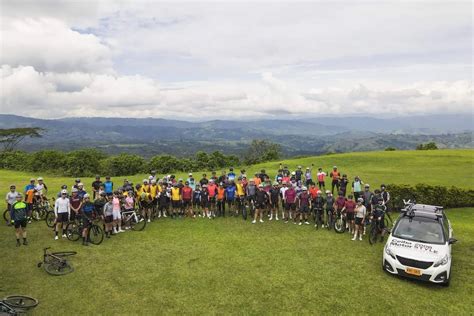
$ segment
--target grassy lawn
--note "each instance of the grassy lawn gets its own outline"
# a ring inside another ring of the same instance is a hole
[[[382,244],[371,246],[366,242],[351,241],[348,234],[341,235],[326,231],[315,231],[313,227],[272,222],[256,225],[234,218],[210,220],[159,220],[146,227],[144,232],[129,232],[116,236],[99,246],[84,247],[66,240],[53,241],[53,233],[42,221],[28,226],[30,245],[16,248],[13,229],[0,224],[0,249],[2,256],[0,267],[0,296],[15,294],[32,295],[41,301],[34,313],[40,315],[73,314],[243,314],[419,314],[472,314],[474,280],[474,208],[447,210],[459,242],[453,248],[454,263],[451,286],[447,288],[401,279],[387,275],[381,270]],[[325,156],[283,161],[290,167],[315,165],[329,171],[333,164],[350,177],[360,175],[364,181],[374,185],[382,183],[409,184],[422,183],[473,188],[473,174],[474,150],[439,150],[435,151],[407,151],[356,153]],[[42,258],[42,248],[52,246],[54,250],[77,250],[79,254],[72,259],[76,272],[62,277],[53,277],[35,266]],[[73,178],[0,170],[0,194],[4,196],[10,183],[15,183],[22,188],[30,177],[43,176],[51,191],[57,193],[61,184],[73,185]],[[249,174],[264,168],[273,176],[279,162],[272,162],[247,168]],[[126,177],[135,183],[140,182],[144,175]],[[92,178],[83,178],[86,188],[90,187]],[[122,183],[124,176],[113,179],[117,185]],[[200,172],[195,172],[196,178],[200,178]]]
[[[182,220],[162,219],[152,223],[142,232],[127,232],[106,241],[100,246],[83,247],[79,242],[75,243],[65,240],[53,241],[53,234],[42,221],[29,226],[30,246],[15,248],[12,229],[2,225],[0,231],[2,259],[0,295],[20,293],[34,296],[41,302],[33,314],[183,314],[282,314],[340,313],[345,314],[411,314],[415,313],[446,314],[472,314],[474,286],[473,262],[474,250],[474,209],[457,209],[448,211],[456,236],[461,241],[453,247],[454,262],[451,286],[448,288],[392,277],[381,270],[382,244],[370,246],[368,242],[351,241],[348,233],[341,235],[325,230],[315,231],[312,226],[298,226],[281,222],[268,222],[256,226],[237,218]],[[53,277],[35,266],[42,256],[44,246],[52,246],[54,250],[75,250],[79,253],[71,260],[77,271],[61,277]]]

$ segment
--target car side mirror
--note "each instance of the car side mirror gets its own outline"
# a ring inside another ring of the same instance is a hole
[[[449,244],[453,244],[457,242],[458,240],[454,238],[449,238],[448,243]]]

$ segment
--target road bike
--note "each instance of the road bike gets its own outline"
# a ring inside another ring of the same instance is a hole
[[[38,263],[38,268],[42,266],[46,272],[52,275],[64,275],[70,273],[74,271],[74,269],[71,265],[66,258],[78,254],[74,251],[52,252],[54,253],[48,252],[49,247],[44,248],[43,261]]]
[[[90,227],[89,226],[87,241],[95,245],[99,245],[103,242],[104,238],[104,231],[100,224],[100,219],[96,218],[93,221]],[[69,241],[76,241],[80,239],[82,235],[82,232],[84,228],[83,224],[83,220],[77,217],[76,220],[69,222],[66,227],[66,235]]]
[[[146,221],[142,214],[136,213],[138,212],[135,209],[131,210],[122,212],[122,225],[125,226],[130,226],[131,229],[137,231],[143,231],[146,226]]]
[[[0,300],[0,315],[23,315],[27,313],[31,309],[38,305],[38,300],[32,297],[21,295],[10,295]]]
[[[334,228],[337,233],[344,233],[346,230],[346,215],[340,211],[336,211],[336,215],[334,223]]]

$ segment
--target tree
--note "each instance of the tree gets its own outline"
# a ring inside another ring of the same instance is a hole
[[[430,142],[426,144],[419,144],[416,148],[416,150],[437,150],[438,148],[435,142]]]
[[[112,176],[133,175],[138,173],[144,171],[145,160],[141,157],[137,155],[125,153],[123,153],[117,156],[111,156],[101,161],[101,173],[107,175]]]
[[[100,168],[100,161],[107,157],[104,153],[96,149],[86,148],[69,152],[66,156],[66,174],[70,176],[91,176],[99,174]]]
[[[2,143],[5,151],[13,151],[18,144],[26,137],[35,138],[39,138],[43,136],[40,133],[45,130],[38,127],[31,127],[27,128],[20,128],[4,129],[0,129],[0,143]]]
[[[252,140],[251,144],[247,150],[244,154],[244,163],[248,165],[272,160],[276,160],[280,157],[281,151],[281,146],[266,140]]]

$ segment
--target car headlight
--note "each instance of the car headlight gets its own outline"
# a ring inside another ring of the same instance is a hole
[[[390,256],[394,259],[396,259],[395,255],[391,250],[388,245],[388,243],[385,247],[385,253]]]
[[[449,257],[447,253],[444,257],[436,262],[435,261],[434,267],[443,266],[441,265],[446,265],[448,263],[449,259]]]

